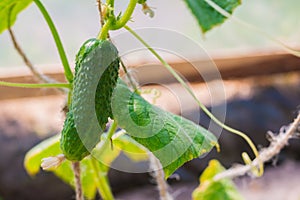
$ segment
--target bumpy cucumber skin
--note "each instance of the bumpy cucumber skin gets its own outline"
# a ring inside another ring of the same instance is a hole
[[[113,90],[117,83],[119,66],[118,52],[114,45],[108,41],[103,41],[96,39],[89,39],[81,47],[76,57],[75,76],[73,85],[74,87],[71,106],[65,121],[60,142],[61,149],[67,159],[73,161],[79,161],[86,157],[99,141],[102,131],[92,131],[99,129],[95,129],[95,124],[89,123],[89,111],[87,114],[85,109],[86,105],[93,100],[84,98],[89,96],[94,95],[94,107],[97,118],[98,124],[103,131],[110,116],[112,119],[111,102],[111,98]],[[102,69],[103,73],[101,76],[97,85],[96,91],[88,91],[90,77],[94,77],[95,73],[97,74],[105,61],[101,60],[111,59],[112,61],[106,69]],[[88,131],[83,135],[78,133],[75,122],[78,122],[79,119],[81,125],[86,124]],[[74,117],[74,113],[83,113],[79,117],[78,114]],[[91,62],[95,60],[98,62]]]
[[[89,155],[89,152],[83,144],[78,134],[76,129],[74,120],[72,110],[71,110],[67,113],[63,128],[60,140],[60,147],[63,153],[68,160],[75,161],[79,161],[81,160],[88,155]]]

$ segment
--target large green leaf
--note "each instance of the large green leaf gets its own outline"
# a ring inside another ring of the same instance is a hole
[[[216,10],[212,7],[204,0],[183,0],[186,2],[192,13],[196,18],[201,28],[203,33],[204,33],[216,26],[222,24],[225,20],[226,18]],[[223,9],[229,13],[232,13],[235,8],[239,5],[241,4],[241,0],[210,0],[213,2]]]
[[[97,154],[99,150],[99,146],[98,144],[92,152],[100,162],[95,161],[90,155],[81,161],[81,179],[82,183],[83,191],[85,195],[88,199],[92,199],[95,197],[98,185],[96,178],[97,176],[96,172],[101,176],[109,171],[109,166],[116,158],[120,153],[120,151],[124,149],[129,158],[133,159],[134,161],[138,160],[139,161],[145,159],[146,152],[145,148],[132,139],[127,135],[122,135],[122,136],[114,138],[113,141],[114,146],[119,148],[107,148],[101,153],[101,157]],[[40,170],[41,160],[48,157],[55,156],[62,153],[59,146],[59,141],[60,135],[57,135],[45,140],[30,150],[26,155],[24,161],[24,166],[28,173],[32,176],[36,175]],[[56,175],[64,181],[74,187],[74,175],[70,161],[64,161],[60,166],[55,169],[51,169]],[[98,171],[95,171],[95,164]],[[105,138],[105,134],[102,134],[103,138]]]
[[[0,33],[9,28],[8,25],[9,20],[10,22],[10,26],[12,26],[16,20],[18,14],[28,6],[33,0],[1,0],[0,3]],[[9,17],[10,15],[10,19]]]
[[[225,168],[216,160],[211,160],[208,167],[205,170],[202,174],[200,178],[200,183],[199,187],[195,189],[192,195],[193,199],[194,200],[217,200],[215,199],[222,200],[240,200],[244,199],[242,197],[237,190],[232,180],[228,179],[222,179],[218,181],[213,181],[213,177],[217,174],[225,170]]]
[[[130,91],[128,87],[120,81],[114,91],[112,99],[112,109],[114,117],[120,127],[126,130],[128,134],[138,142],[144,146],[156,156],[160,161],[164,170],[166,178],[172,174],[176,169],[188,161],[198,157],[204,153],[210,151],[213,146],[217,144],[217,140],[214,135],[202,127],[182,117],[172,114],[152,105],[137,94]]]

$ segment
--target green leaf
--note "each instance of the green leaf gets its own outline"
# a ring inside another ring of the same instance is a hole
[[[40,171],[41,159],[45,158],[58,155],[62,153],[60,149],[59,140],[60,138],[60,134],[57,135],[43,141],[39,144],[34,147],[29,151],[27,153],[24,160],[24,165],[27,172],[32,176],[36,175]],[[85,196],[90,199],[94,198],[96,194],[96,183],[92,180],[94,180],[93,176],[93,172],[91,168],[89,159],[84,159],[81,163],[81,168],[82,172],[81,176],[83,189]],[[74,174],[72,168],[71,162],[66,160],[60,166],[55,169],[50,170],[57,176],[67,183],[74,187]]]
[[[121,135],[118,137],[113,138],[113,142],[115,149],[107,148],[99,155],[99,143],[92,152],[92,154],[98,161],[93,163],[91,155],[82,160],[80,164],[81,168],[81,178],[84,195],[89,199],[94,199],[98,188],[96,187],[100,188],[98,184],[97,175],[102,176],[108,172],[110,164],[117,158],[121,150],[130,158],[135,161],[141,161],[147,159],[147,150],[141,145],[127,135]],[[24,160],[24,165],[27,172],[29,174],[32,176],[36,175],[40,170],[41,160],[48,157],[55,156],[62,154],[59,143],[60,134],[54,136],[43,141],[34,147],[29,151],[27,153]],[[55,169],[51,170],[54,174],[67,183],[74,187],[74,174],[72,168],[71,162],[66,159],[60,166]],[[104,140],[106,133],[102,134]],[[95,164],[98,166],[93,166]]]
[[[55,156],[62,153],[60,149],[59,142],[60,134],[50,138],[44,141],[37,145],[28,152],[25,157],[24,164],[26,171],[32,176],[36,174],[40,171],[41,160],[46,157]],[[88,199],[92,199],[95,197],[97,189],[97,180],[95,180],[95,172],[93,167],[91,163],[91,157],[89,156],[82,160],[80,165],[81,167],[81,176],[82,186],[84,194]],[[69,184],[74,188],[74,174],[72,168],[71,162],[66,159],[60,166],[55,169],[50,170],[57,176],[65,182]],[[106,154],[104,155],[109,155],[110,159],[115,159],[118,154],[114,157],[115,154]],[[98,161],[99,169],[105,169],[100,167],[101,165]],[[105,168],[106,172],[109,169]]]
[[[118,148],[122,150],[125,155],[133,161],[138,162],[148,160],[148,156],[147,149],[143,146],[134,140],[134,139],[127,135],[123,134],[122,135],[113,139],[113,145]]]
[[[59,146],[59,141],[60,135],[58,134],[43,141],[34,147],[29,151],[27,153],[24,160],[24,166],[27,171],[28,174],[32,176],[36,175],[40,170],[41,160],[46,157],[55,156],[62,153],[61,152]]]
[[[15,22],[18,14],[28,6],[33,0],[1,0],[0,3],[0,33],[9,28],[8,25],[9,20],[10,22],[10,28]],[[10,15],[10,19],[9,17]]]
[[[126,130],[131,137],[144,146],[156,156],[161,162],[166,178],[170,176],[176,169],[188,161],[198,157],[204,153],[210,151],[213,146],[217,144],[217,140],[214,135],[207,130],[182,117],[172,114],[152,105],[135,93],[131,92],[125,84],[119,81],[119,82],[112,96],[112,109],[114,118],[120,127]]]
[[[216,160],[211,160],[208,166],[202,174],[200,178],[200,183],[199,187],[195,189],[192,195],[193,200],[217,200],[215,199],[222,200],[240,200],[244,199],[242,197],[237,190],[232,180],[225,178],[227,179],[222,179],[218,181],[213,181],[213,177],[217,174],[225,170],[225,168]]]
[[[186,3],[190,9],[192,13],[196,18],[201,28],[203,33],[204,33],[216,26],[222,24],[225,20],[226,18],[216,10],[212,7],[204,0],[185,0]],[[212,1],[220,7],[229,13],[232,13],[235,8],[239,5],[241,4],[241,0],[210,0]]]

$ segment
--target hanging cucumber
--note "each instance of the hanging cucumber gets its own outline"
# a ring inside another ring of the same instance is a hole
[[[109,117],[112,118],[111,103],[111,99],[112,93],[117,81],[118,76],[119,64],[118,52],[115,46],[110,42],[106,40],[89,39],[81,47],[76,57],[75,76],[73,84],[73,90],[71,106],[66,118],[62,132],[60,144],[62,150],[66,158],[72,161],[79,161],[89,154],[90,152],[100,140],[100,136],[106,126]]]

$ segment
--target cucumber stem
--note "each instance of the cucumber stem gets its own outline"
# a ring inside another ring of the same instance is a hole
[[[116,21],[110,28],[112,30],[116,30],[121,28],[125,26],[128,21],[130,20],[134,10],[138,1],[139,0],[130,0],[129,4],[128,4],[127,8],[121,18]]]
[[[46,21],[51,32],[57,47],[59,54],[61,60],[64,68],[65,77],[70,84],[73,80],[73,74],[70,67],[66,54],[64,49],[60,38],[56,28],[49,14],[43,5],[40,0],[34,0],[35,3],[43,15]]]
[[[112,25],[113,19],[111,18],[109,18],[106,22],[101,29],[100,33],[98,34],[97,39],[106,40],[108,36],[108,32],[110,29],[111,23]]]
[[[97,37],[99,39],[103,40],[107,39],[109,30],[116,30],[121,28],[125,26],[128,21],[130,20],[134,10],[138,1],[139,0],[130,0],[130,1],[124,13],[121,17],[120,19],[116,20],[114,14],[113,15],[108,17],[108,19],[102,27],[101,31],[100,32]],[[114,0],[109,0],[111,1],[107,1],[107,6],[108,6],[113,9],[114,7]],[[101,17],[103,17],[102,15]],[[100,10],[101,12],[101,9]]]
[[[251,139],[244,133],[240,131],[230,127],[226,125],[217,119],[197,98],[191,89],[166,61],[148,44],[134,31],[129,27],[125,25],[124,28],[127,30],[137,39],[158,59],[163,65],[176,79],[186,90],[193,98],[197,103],[199,106],[206,114],[208,116],[217,124],[221,127],[230,132],[240,136],[241,137],[246,141],[252,150],[256,158],[258,155],[258,151]],[[264,170],[263,165],[263,163],[260,163],[259,167],[259,171],[255,173],[255,175],[260,176],[262,175]],[[243,159],[247,162],[249,162],[249,158],[248,154],[244,153],[242,155]]]

